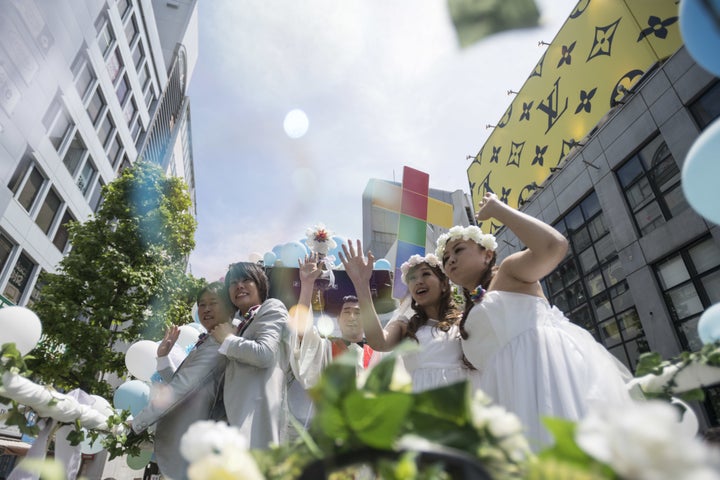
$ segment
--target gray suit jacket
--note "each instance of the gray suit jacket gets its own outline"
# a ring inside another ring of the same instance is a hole
[[[164,475],[175,480],[187,479],[187,463],[180,453],[180,439],[191,424],[199,420],[207,420],[213,418],[213,409],[226,365],[226,358],[218,352],[219,345],[212,336],[208,336],[203,343],[193,349],[174,372],[170,367],[159,372],[163,379],[164,384],[156,388],[169,387],[170,390],[159,390],[169,393],[168,397],[162,396],[165,401],[153,401],[133,419],[133,430],[140,432],[157,422],[154,449],[158,466]]]
[[[225,376],[224,393],[225,408],[229,424],[239,428],[250,443],[250,448],[267,449],[270,443],[279,443],[284,440],[287,426],[287,403],[286,398],[287,376],[289,369],[289,349],[287,327],[288,311],[280,300],[270,298],[263,303],[241,336],[231,336],[225,341],[228,345],[226,354],[228,359]]]

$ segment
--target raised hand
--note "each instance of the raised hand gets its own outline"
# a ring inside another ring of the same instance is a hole
[[[479,203],[477,213],[476,211],[475,217],[477,221],[482,221],[487,220],[494,217],[498,206],[503,207],[507,207],[498,199],[497,195],[491,192],[487,192]]]
[[[317,253],[312,255],[306,255],[303,261],[298,258],[299,274],[301,284],[307,282],[312,283],[321,276],[323,272],[321,268],[318,267],[317,258]]]
[[[180,332],[180,328],[175,325],[171,325],[167,330],[163,339],[160,343],[157,350],[157,357],[163,357],[168,356],[177,341],[179,337]]]
[[[339,252],[339,256],[349,277],[356,286],[357,291],[357,285],[369,283],[373,272],[374,260],[373,253],[368,250],[367,257],[364,257],[362,251],[362,242],[358,239],[355,247],[350,239],[347,243],[342,245],[343,252]]]

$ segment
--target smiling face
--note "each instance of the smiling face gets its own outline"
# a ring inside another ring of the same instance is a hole
[[[358,302],[346,301],[343,305],[338,320],[338,324],[340,328],[343,339],[356,342],[362,340],[363,336],[363,329],[360,320],[360,308]]]
[[[478,284],[488,266],[489,262],[494,252],[485,249],[471,240],[465,240],[459,239],[447,243],[442,261],[444,271],[452,282],[468,290],[474,289]]]
[[[252,307],[262,303],[260,296],[258,287],[254,280],[247,278],[246,279],[238,278],[229,281],[228,293],[231,301],[239,310],[241,314],[245,314]]]
[[[425,263],[421,263],[409,270],[406,277],[408,289],[412,297],[416,304],[424,309],[429,317],[433,318],[437,317],[440,301],[444,292],[447,287],[443,281],[431,267]]]
[[[228,304],[227,300],[222,298],[216,293],[206,290],[201,295],[198,301],[198,313],[200,322],[209,333],[218,324],[231,321],[232,315],[232,310]]]

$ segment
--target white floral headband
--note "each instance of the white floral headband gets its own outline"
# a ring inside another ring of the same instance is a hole
[[[410,269],[422,263],[425,263],[433,267],[438,267],[442,268],[440,259],[434,254],[430,253],[423,257],[417,254],[413,255],[405,262],[401,265],[400,269],[402,274],[401,279],[403,283],[407,285],[407,275]]]
[[[471,240],[486,249],[491,251],[495,251],[498,245],[495,237],[491,234],[484,234],[479,227],[472,225],[467,227],[457,226],[452,227],[448,232],[441,235],[436,242],[437,245],[435,254],[437,258],[442,259],[444,255],[447,243],[461,239],[466,241]]]

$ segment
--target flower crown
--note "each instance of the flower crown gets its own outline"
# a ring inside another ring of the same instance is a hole
[[[307,242],[306,241],[308,247],[313,252],[323,254],[327,254],[329,250],[334,249],[337,245],[332,236],[333,232],[329,231],[324,224],[320,223],[306,230]]]
[[[417,254],[413,255],[405,262],[401,265],[400,269],[402,274],[401,279],[403,283],[407,285],[407,275],[410,269],[422,263],[426,263],[432,267],[441,267],[441,262],[439,258],[434,254],[430,253],[423,257]]]
[[[496,250],[498,245],[495,236],[491,234],[484,234],[479,227],[472,225],[467,227],[457,226],[453,226],[448,232],[441,235],[436,242],[437,245],[435,254],[439,259],[443,258],[447,243],[461,239],[466,241],[471,240],[486,249],[492,251]]]

